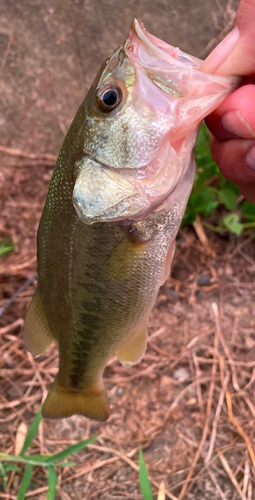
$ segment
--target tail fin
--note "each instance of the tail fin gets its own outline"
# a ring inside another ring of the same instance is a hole
[[[78,392],[73,392],[61,386],[56,379],[50,388],[49,393],[44,403],[42,411],[43,417],[53,419],[64,418],[75,414],[79,414],[95,420],[104,421],[109,417],[109,408],[107,394],[105,389],[92,391],[85,390]]]

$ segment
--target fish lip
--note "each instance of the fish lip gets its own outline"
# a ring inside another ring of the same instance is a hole
[[[150,69],[150,56],[156,56],[160,58],[160,60],[166,64],[174,65],[175,69],[185,70],[192,70],[196,74],[203,73],[210,77],[211,81],[224,84],[226,80],[225,76],[208,73],[201,71],[200,68],[205,61],[192,55],[188,54],[177,47],[172,46],[149,33],[142,22],[135,17],[130,27],[129,35],[124,45],[125,51],[131,62],[145,71]],[[149,58],[141,61],[138,52],[139,43],[144,48],[145,52]],[[241,77],[231,76],[226,78],[234,85],[237,86]],[[138,40],[134,40],[137,36]]]
[[[129,31],[129,35],[124,45],[126,52],[129,57],[137,62],[136,51],[134,46],[138,43],[133,41],[136,36],[140,44],[144,46],[149,55],[156,55],[160,57],[160,59],[172,63],[174,62],[175,66],[179,65],[181,67],[192,64],[193,70],[198,70],[203,62],[203,60],[188,54],[182,51],[177,47],[172,46],[148,32],[145,27],[142,21],[134,18]]]

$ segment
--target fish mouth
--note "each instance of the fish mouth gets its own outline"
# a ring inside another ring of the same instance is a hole
[[[148,33],[144,25],[141,21],[134,19],[131,25],[128,38],[125,44],[125,50],[131,62],[145,72],[151,81],[165,93],[175,98],[180,98],[186,96],[189,91],[190,83],[190,79],[194,71],[198,72],[203,61],[200,59],[181,51],[178,47],[174,47]]]
[[[127,52],[131,54],[132,59],[139,60],[143,67],[155,65],[156,62],[155,57],[160,58],[160,64],[164,63],[164,60],[175,64],[179,62],[182,69],[184,64],[190,65],[194,68],[199,69],[203,61],[196,57],[182,51],[177,47],[171,45],[151,34],[147,31],[143,23],[135,17],[129,29],[129,36],[127,39],[125,46]]]
[[[171,132],[175,137],[181,132],[183,136],[195,127],[205,116],[211,112],[214,100],[218,99],[219,95],[222,94],[222,101],[229,93],[232,87],[233,90],[237,86],[239,79],[234,76],[226,78],[224,76],[206,73],[200,70],[203,60],[191,55],[187,54],[176,47],[170,45],[147,32],[142,22],[135,19],[131,25],[128,38],[124,46],[127,55],[130,61],[138,72],[145,74],[150,82],[162,92],[154,95],[155,103],[160,104],[164,94],[165,100],[165,112],[167,117],[175,114],[178,119],[178,128],[175,122],[171,128]]]
[[[125,219],[134,219],[151,205],[149,201],[140,194],[139,190],[132,181],[132,177],[123,175],[124,168],[121,172],[106,166],[87,156],[85,156],[76,166],[78,170],[76,181],[74,186],[72,199],[74,207],[80,220],[89,225],[98,222],[116,222]]]

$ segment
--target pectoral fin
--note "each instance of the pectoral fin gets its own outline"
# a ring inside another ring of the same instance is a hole
[[[142,324],[140,328],[136,331],[134,335],[127,340],[116,353],[117,356],[122,365],[128,367],[136,364],[140,361],[144,354],[147,346],[147,335],[148,337],[147,328],[147,322],[146,324]]]
[[[50,388],[49,393],[43,405],[42,414],[44,418],[56,419],[68,417],[75,414],[79,414],[95,420],[104,421],[109,417],[109,410],[107,394],[103,387],[96,390],[73,392],[61,386],[56,379]]]
[[[161,286],[165,283],[168,278],[170,274],[172,261],[174,256],[175,248],[175,239],[174,241],[171,245],[168,251],[165,262],[164,267],[161,283]]]
[[[24,325],[23,336],[23,340],[26,347],[32,354],[35,357],[43,353],[51,344],[55,340],[53,335],[49,327],[48,323],[43,307],[40,295],[38,288],[35,292],[28,310]]]
[[[128,239],[130,238],[125,238],[117,244],[113,250],[110,256],[106,261],[103,271],[103,275],[107,280],[112,281],[123,281],[128,278],[134,273],[137,266],[141,258],[142,253],[145,252],[147,244],[150,242],[134,243]]]

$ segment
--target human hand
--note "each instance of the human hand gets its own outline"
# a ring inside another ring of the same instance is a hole
[[[234,30],[222,41],[203,63],[201,70],[208,72],[223,75],[241,75],[242,79],[239,88],[227,98],[219,108],[206,118],[206,123],[211,133],[211,152],[223,175],[229,180],[237,184],[242,194],[251,202],[255,202],[255,0],[241,0],[236,17]]]

